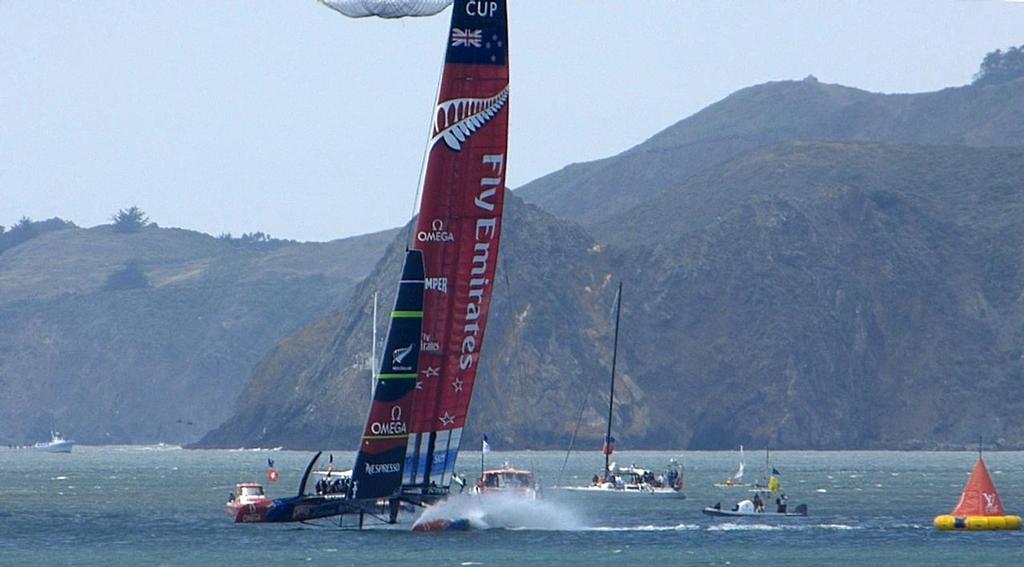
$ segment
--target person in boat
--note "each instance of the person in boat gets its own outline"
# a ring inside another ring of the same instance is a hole
[[[716,510],[721,510],[721,504],[720,502],[716,502],[716,504],[712,507]]]
[[[755,512],[764,512],[764,503],[761,498],[759,493],[755,493],[753,500],[754,508]]]
[[[459,492],[460,494],[464,491],[466,483],[465,478],[458,473],[453,471],[452,480],[455,484],[459,485]]]
[[[674,469],[670,469],[667,474],[666,477],[667,484],[670,486],[676,486],[676,482],[678,479],[678,471]]]
[[[777,511],[780,513],[786,513],[788,508],[788,503],[787,498],[783,493],[777,500]]]
[[[592,479],[592,485],[598,485],[600,482],[600,478],[599,476],[595,474]]]

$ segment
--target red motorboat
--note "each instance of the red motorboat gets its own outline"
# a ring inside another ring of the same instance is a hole
[[[273,502],[264,492],[263,486],[258,483],[238,483],[225,507],[228,515],[234,518],[236,523],[264,522]]]

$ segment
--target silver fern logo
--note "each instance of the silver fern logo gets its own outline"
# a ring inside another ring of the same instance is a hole
[[[448,147],[455,151],[460,151],[464,142],[499,112],[507,102],[510,88],[506,85],[500,92],[490,98],[460,98],[439,103],[435,111],[433,130],[430,146],[432,146],[442,139]]]
[[[392,353],[392,369],[397,370],[409,370],[411,367],[405,364],[405,360],[416,345],[412,344],[402,348],[394,349]]]

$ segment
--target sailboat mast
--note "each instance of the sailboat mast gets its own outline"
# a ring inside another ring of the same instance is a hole
[[[613,346],[613,355],[611,377],[608,414],[605,442],[605,479],[608,480],[610,472],[611,434],[614,397],[615,375],[617,359],[617,349],[622,298],[622,283],[620,280],[617,296],[616,313]]]

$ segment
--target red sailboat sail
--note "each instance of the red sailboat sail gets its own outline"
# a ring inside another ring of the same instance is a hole
[[[1005,512],[1002,505],[994,484],[988,472],[983,460],[979,457],[968,482],[952,515],[957,517],[978,516],[1004,516]]]
[[[492,292],[500,240],[507,151],[508,111],[507,17],[505,0],[455,0],[444,69],[434,116],[422,200],[412,247],[423,251],[426,279],[419,373],[413,405],[411,429],[403,474],[403,487],[423,493],[443,492],[450,484],[475,381]]]

